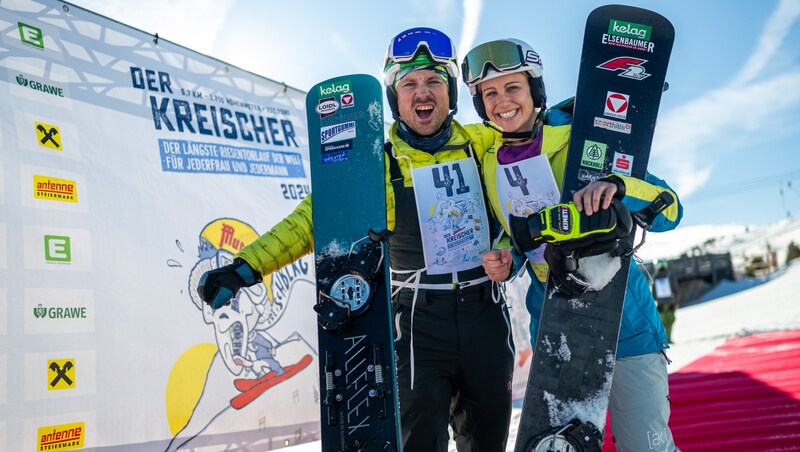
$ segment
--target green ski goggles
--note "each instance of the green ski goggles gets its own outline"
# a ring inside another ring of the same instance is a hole
[[[527,66],[524,70],[531,70],[541,77],[541,62],[537,53],[531,49],[524,53],[521,46],[509,40],[499,40],[485,43],[473,48],[466,56],[462,64],[462,76],[465,83],[470,86],[480,82],[487,74],[490,68],[499,73],[511,72]]]

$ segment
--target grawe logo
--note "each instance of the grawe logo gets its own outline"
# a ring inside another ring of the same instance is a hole
[[[84,447],[85,429],[85,422],[78,422],[76,423],[39,427],[38,432],[37,451],[46,451],[55,450],[62,451],[80,449]]]
[[[38,28],[18,21],[18,27],[19,31],[20,39],[23,43],[42,49],[44,49],[44,43],[42,30]]]
[[[327,97],[338,94],[342,94],[349,93],[350,91],[351,84],[350,80],[346,80],[339,82],[334,82],[328,85],[320,86],[319,89],[319,97]]]
[[[581,166],[598,169],[602,170],[604,165],[607,146],[606,144],[589,140],[585,140],[582,156]]]
[[[43,306],[42,304],[39,304],[33,308],[33,313],[35,318],[65,319],[80,318],[86,319],[87,317],[86,307],[81,306],[75,307],[52,307],[48,308]]]
[[[27,87],[31,89],[60,97],[64,97],[63,88],[58,87],[51,85],[44,84],[40,82],[33,80],[28,80],[24,75],[20,74],[16,78],[17,83],[22,86]]]
[[[645,25],[613,19],[611,19],[609,23],[608,33],[619,36],[631,37],[649,41],[651,33],[652,27]]]
[[[59,263],[67,263],[71,261],[71,257],[70,236],[65,236],[45,235],[44,238],[45,260],[48,262]]]
[[[77,189],[75,181],[39,175],[34,175],[33,183],[34,185],[34,196],[36,199],[51,200],[55,201],[77,203],[78,201]]]

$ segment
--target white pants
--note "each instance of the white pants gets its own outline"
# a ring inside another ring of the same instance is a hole
[[[622,358],[616,361],[610,396],[609,406],[611,418],[611,427],[618,452],[672,452],[677,450],[668,423],[670,414],[667,363],[663,354],[658,352],[644,355]]]

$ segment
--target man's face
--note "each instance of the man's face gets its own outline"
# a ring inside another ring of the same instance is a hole
[[[421,136],[428,136],[437,131],[449,114],[449,99],[447,83],[434,70],[416,70],[404,76],[396,85],[398,107],[401,119],[413,130]]]

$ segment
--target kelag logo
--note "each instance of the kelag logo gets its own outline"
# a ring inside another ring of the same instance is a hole
[[[319,97],[326,97],[331,96],[337,94],[342,94],[349,93],[351,84],[350,80],[345,80],[340,82],[334,82],[328,85],[322,86],[319,87]]]
[[[628,22],[612,19],[609,24],[608,33],[619,36],[631,37],[649,41],[652,28],[651,26]]]
[[[44,49],[44,43],[42,30],[38,28],[18,21],[18,27],[19,31],[20,39],[23,43],[42,49]]]
[[[71,261],[71,257],[70,236],[65,236],[45,235],[44,240],[45,262],[62,263],[67,263]]]
[[[38,199],[77,203],[78,199],[75,181],[39,175],[34,175],[33,183],[34,185],[34,198]]]
[[[38,431],[37,451],[62,451],[80,449],[84,447],[85,429],[85,425],[83,421],[77,423],[40,427]]]

